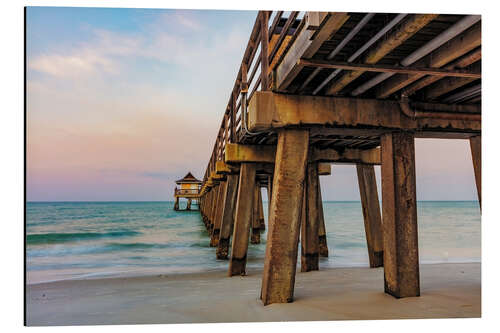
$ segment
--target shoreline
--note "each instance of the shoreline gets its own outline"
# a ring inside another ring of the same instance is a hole
[[[383,292],[383,268],[372,269],[359,267],[331,268],[305,273],[297,272],[294,303],[263,306],[259,298],[262,270],[250,269],[247,276],[226,277],[227,272],[221,270],[199,273],[157,274],[146,276],[98,278],[49,282],[26,285],[27,325],[32,326],[118,324],[151,324],[288,321],[440,318],[468,318],[481,316],[481,263],[450,263],[446,264],[424,264],[420,266],[421,297],[396,299]]]
[[[98,272],[85,274],[80,276],[43,281],[30,282],[26,283],[27,287],[43,284],[60,283],[66,281],[79,281],[98,280],[119,279],[128,278],[126,279],[145,278],[182,276],[190,277],[196,275],[214,273],[227,273],[227,267],[223,269],[219,268],[200,268],[190,272],[182,271],[165,272],[160,270],[153,272],[142,273],[134,271],[128,272]],[[481,261],[473,260],[460,260],[451,260],[447,262],[433,261],[425,261],[420,263],[420,265],[444,265],[467,264],[481,264]],[[367,263],[362,263],[349,266],[334,266],[320,267],[320,270],[345,269],[364,268],[370,268]],[[257,274],[261,274],[263,269],[261,264],[258,268],[252,267],[247,264],[247,273],[255,272]],[[297,265],[297,272],[300,272],[300,265]],[[229,262],[226,260],[220,260],[222,261]],[[300,257],[297,261],[300,262]]]

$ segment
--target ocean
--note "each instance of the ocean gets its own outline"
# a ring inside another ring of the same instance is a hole
[[[227,269],[228,261],[215,259],[215,248],[209,247],[209,238],[198,211],[173,211],[173,202],[28,202],[26,220],[26,267],[28,284],[71,279],[188,273]],[[418,201],[419,254],[421,263],[481,262],[481,221],[478,201]],[[324,202],[324,213],[330,257],[320,259],[320,269],[330,267],[368,266],[368,259],[361,206],[360,202]],[[267,235],[264,231],[259,245],[249,244],[247,271],[263,267]],[[264,203],[264,212],[267,227],[267,203]]]

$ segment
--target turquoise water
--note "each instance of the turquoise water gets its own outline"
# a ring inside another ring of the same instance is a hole
[[[198,212],[174,212],[172,202],[60,202],[48,203],[29,202],[27,206],[26,247],[27,283],[80,278],[179,273],[227,269],[228,261],[215,260],[215,249],[209,246],[209,238]],[[420,262],[425,263],[456,262],[481,262],[480,235],[481,226],[479,204],[473,201],[456,202],[418,202],[418,211]],[[369,266],[364,233],[363,219],[360,202],[324,202],[324,211],[330,257],[320,259],[320,267]],[[261,268],[263,264],[267,234],[263,233],[261,245],[249,245],[247,269]],[[267,225],[267,208],[265,203],[265,217]]]

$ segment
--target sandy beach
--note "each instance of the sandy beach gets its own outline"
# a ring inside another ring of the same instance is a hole
[[[31,326],[60,325],[203,323],[330,320],[358,320],[412,318],[460,318],[481,316],[481,265],[477,263],[447,264],[421,265],[421,297],[396,299],[383,292],[383,268],[374,269],[364,268],[337,268],[297,274],[295,289],[295,302],[287,304],[274,304],[264,307],[259,299],[261,280],[261,271],[249,271],[247,276],[230,278],[222,271],[194,274],[183,274],[140,277],[73,280],[27,285],[27,324]]]

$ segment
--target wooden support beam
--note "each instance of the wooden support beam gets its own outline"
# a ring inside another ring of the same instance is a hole
[[[413,66],[418,67],[424,66],[438,68],[442,67],[461,56],[473,50],[481,45],[481,23],[479,22],[466,31],[440,47],[425,57],[413,64]],[[405,74],[391,77],[380,84],[376,92],[377,98],[384,98],[425,76],[421,74]]]
[[[374,47],[371,50],[364,59],[363,63],[368,64],[375,64],[379,61],[386,55],[403,43],[438,16],[437,14],[419,14],[419,15],[410,15],[398,28],[394,30],[385,38]],[[337,94],[346,86],[364,73],[364,70],[360,70],[356,71],[351,71],[343,73],[341,77],[333,82],[326,91],[326,95],[333,95]]]
[[[383,135],[381,143],[382,149],[382,190],[384,254],[384,270],[385,292],[399,298],[420,295],[417,216],[414,135],[408,132],[397,132]]]
[[[240,175],[239,180],[237,201],[236,206],[231,255],[229,265],[229,276],[240,275],[246,275],[246,265],[248,245],[250,229],[252,217],[253,202],[255,187],[255,165],[251,163],[242,163],[240,169]]]
[[[318,175],[331,175],[331,164],[329,163],[318,163]]]
[[[395,66],[368,64],[356,64],[345,62],[335,62],[327,60],[315,59],[299,59],[297,64],[304,66],[320,68],[341,69],[355,71],[363,71],[385,73],[410,74],[429,75],[443,77],[451,77],[470,78],[477,79],[481,78],[481,72],[470,70],[452,70],[435,68]]]
[[[380,148],[366,149],[368,150],[352,149],[346,148],[344,151],[340,152],[334,149],[321,149],[315,148],[311,150],[311,161],[327,161],[337,163],[361,163],[368,164],[377,165],[381,164],[380,153]],[[324,174],[330,174],[328,173],[321,173]],[[320,163],[324,165],[326,163]]]
[[[318,31],[303,29],[299,31],[297,37],[286,53],[283,59],[276,68],[276,76],[275,81],[276,89],[283,91],[289,86],[302,69],[304,67],[296,63],[298,59],[303,57],[308,58],[313,56],[323,43],[339,30],[349,17],[346,13],[333,13],[325,18],[326,21]]]
[[[481,206],[481,135],[469,138],[474,171],[475,175],[475,179],[478,197],[480,206]]]
[[[324,217],[323,204],[321,191],[320,178],[318,172],[318,178],[317,182],[318,184],[317,189],[318,193],[317,196],[318,204],[317,202],[318,208],[319,229],[318,233],[319,243],[319,253],[320,257],[329,257],[329,252],[327,244],[327,239],[325,222]]]
[[[310,160],[314,162],[320,162],[322,174],[328,174],[329,170],[328,166],[330,162],[343,163],[356,163],[381,164],[380,155],[380,149],[376,148],[367,150],[353,149],[348,148],[341,152],[333,149],[326,149],[312,148],[310,154]],[[241,163],[245,162],[250,163],[274,163],[276,152],[276,145],[255,145],[233,144],[228,144],[225,157],[226,163],[230,164]]]
[[[225,158],[225,162],[229,164],[234,163],[250,162],[259,163],[275,163],[276,145],[253,145],[233,144],[229,144],[226,148]]]
[[[373,165],[357,164],[357,170],[358,182],[362,207],[367,245],[370,267],[373,268],[383,266],[383,234],[380,208],[377,189],[374,167]]]
[[[214,227],[212,231],[210,243],[210,247],[217,247],[218,245],[220,234],[220,230],[222,222],[224,203],[227,190],[227,181],[222,181],[219,186],[219,189],[217,193],[216,210],[215,214]]]
[[[260,231],[262,232],[266,229],[265,224],[263,209],[263,204],[261,188],[259,186],[258,195],[258,215],[260,227]]]
[[[278,130],[278,141],[269,220],[268,227],[268,236],[264,266],[261,294],[261,298],[264,304],[292,302],[294,288],[301,214],[306,164],[307,163],[309,134],[308,130],[292,129]]]
[[[210,192],[213,192],[212,197],[212,203],[210,213],[209,222],[209,226],[208,230],[210,235],[212,235],[214,230],[216,217],[217,213],[217,208],[219,204],[218,200],[220,191],[221,191],[221,187],[222,186],[218,185]],[[210,246],[214,248],[215,244],[211,242]]]
[[[259,199],[260,185],[256,184],[254,192],[253,208],[252,213],[252,222],[251,229],[252,229],[250,242],[252,243],[250,244],[260,244],[260,233],[261,233],[260,229],[259,208]]]
[[[319,268],[319,229],[318,202],[318,178],[317,163],[309,163],[307,167],[307,176],[305,184],[302,213],[301,240],[301,271],[306,272],[320,269]]]
[[[235,213],[237,195],[239,174],[231,174],[227,176],[227,180],[226,193],[224,203],[221,223],[219,240],[216,252],[217,259],[227,259],[229,252],[230,235],[233,230],[234,218],[234,211]]]
[[[431,118],[420,118],[414,119],[407,116],[403,113],[399,102],[390,100],[382,100],[336,97],[292,95],[269,92],[256,92],[249,105],[249,131],[260,131],[291,126],[303,126],[370,127],[380,130],[391,130],[404,129],[421,131],[421,135],[427,131],[432,132],[438,131],[479,134],[481,130],[481,120],[458,120]],[[472,105],[449,105],[433,103],[426,103],[426,111],[438,113],[443,111],[461,113],[459,112],[481,113],[480,106]]]
[[[175,197],[175,199],[174,210],[177,211],[179,210],[179,197]]]

